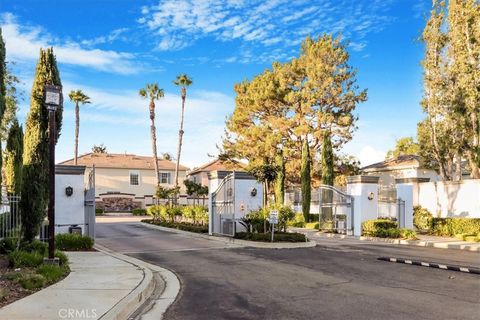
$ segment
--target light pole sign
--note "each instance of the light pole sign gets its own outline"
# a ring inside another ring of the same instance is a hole
[[[276,210],[272,210],[271,212],[270,210],[269,220],[272,230],[272,235],[271,242],[275,241],[274,240],[274,236],[275,224],[279,224],[278,223],[279,212]]]

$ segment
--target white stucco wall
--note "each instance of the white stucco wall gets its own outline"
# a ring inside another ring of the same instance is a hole
[[[480,218],[480,179],[470,179],[457,182],[435,182],[419,183],[415,191],[419,193],[413,196],[419,205],[429,210],[434,216],[443,217],[461,217]]]
[[[84,203],[85,199],[84,192],[84,175],[72,174],[56,174],[55,179],[55,225],[67,225],[65,226],[59,226],[55,228],[55,233],[67,233],[70,225],[76,224],[82,227],[82,233],[85,229],[85,210]],[[70,196],[66,196],[65,188],[69,186],[73,188],[73,194]]]
[[[99,168],[95,168],[96,196],[103,193],[112,192],[130,193],[142,197],[146,195],[151,195],[155,194],[156,179],[155,178],[155,170],[131,169]],[[135,171],[139,173],[139,185],[130,185],[130,171]],[[179,185],[181,188],[181,192],[185,192],[185,188],[183,182],[186,176],[186,171],[179,171]],[[160,173],[165,172],[169,172],[171,175],[171,184],[161,184],[161,186],[169,188],[173,187],[174,174],[174,170],[160,170]]]

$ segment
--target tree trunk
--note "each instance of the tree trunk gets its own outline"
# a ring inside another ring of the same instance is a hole
[[[151,125],[151,130],[152,150],[153,154],[154,166],[155,169],[157,186],[161,185],[160,184],[158,161],[156,142],[156,138],[155,117],[155,104],[153,100],[152,99],[149,106]]]
[[[78,163],[78,145],[79,127],[80,123],[79,114],[79,106],[78,102],[76,102],[75,109],[75,132],[74,151],[74,165],[77,165]]]
[[[182,86],[181,93],[182,100],[181,117],[180,128],[179,132],[178,145],[177,156],[175,170],[175,183],[174,187],[178,187],[178,183],[179,167],[181,154],[182,142],[184,131],[183,132],[184,117],[184,113],[186,94],[186,89]]]

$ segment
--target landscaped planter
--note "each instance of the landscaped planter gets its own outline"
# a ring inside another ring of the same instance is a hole
[[[201,233],[205,234],[208,233],[208,225],[200,225],[182,222],[168,222],[156,220],[148,219],[143,219],[142,222],[155,225],[164,227],[169,228],[186,231],[190,232]]]
[[[275,232],[274,235],[274,242],[306,242],[308,241],[305,235],[301,233],[297,233]],[[234,238],[244,240],[264,242],[271,242],[272,233],[257,233],[239,232],[235,234]]]

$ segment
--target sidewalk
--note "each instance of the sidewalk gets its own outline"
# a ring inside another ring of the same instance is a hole
[[[150,284],[152,275],[150,270],[112,256],[99,251],[100,252],[67,252],[70,262],[71,273],[63,280],[53,285],[4,307],[0,311],[0,320],[69,319],[126,319],[130,313],[134,311],[144,299],[145,295],[149,295],[153,289]]]
[[[316,230],[300,228],[291,228],[291,230],[304,233],[312,240],[319,240],[327,238],[336,239],[344,239],[348,241],[367,241],[380,243],[415,246],[462,250],[480,252],[480,242],[468,242],[459,240],[455,238],[443,237],[427,235],[417,235],[418,240],[410,240],[398,239],[382,238],[361,236],[361,237],[319,232]]]

